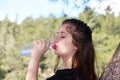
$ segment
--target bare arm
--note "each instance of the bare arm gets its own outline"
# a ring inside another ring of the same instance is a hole
[[[27,72],[26,76],[26,80],[38,80],[38,74],[39,62],[41,58],[47,50],[50,44],[50,41],[44,40],[39,40],[35,42],[35,46],[33,50],[31,55],[31,59],[29,63]]]
[[[28,66],[27,75],[26,76],[26,80],[38,80],[38,74],[39,62],[34,61],[36,60],[31,60]]]

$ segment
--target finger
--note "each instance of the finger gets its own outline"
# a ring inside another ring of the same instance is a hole
[[[43,40],[44,47],[46,47],[46,40]]]
[[[34,46],[37,46],[38,44],[38,40],[34,41]]]
[[[47,40],[47,48],[51,47],[50,46],[50,40]]]
[[[40,48],[42,49],[44,45],[43,39],[42,39],[38,42],[40,42],[39,45]]]
[[[49,45],[48,40],[45,40],[45,47],[44,45],[45,49],[46,51],[48,48],[48,43]]]
[[[40,40],[36,40],[36,44],[39,44],[40,42]]]
[[[49,45],[49,41],[47,40],[43,40],[43,44],[44,46],[43,47],[45,51],[48,49]]]

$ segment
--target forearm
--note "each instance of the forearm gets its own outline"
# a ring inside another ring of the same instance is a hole
[[[28,68],[26,76],[26,80],[38,80],[38,74],[39,62],[34,61],[36,60],[31,60],[28,66]]]
[[[35,45],[32,52],[31,57],[30,63],[29,63],[27,72],[26,76],[26,80],[38,80],[38,74],[39,62],[41,58],[48,49],[50,44],[50,41],[43,40],[39,40],[35,42]]]

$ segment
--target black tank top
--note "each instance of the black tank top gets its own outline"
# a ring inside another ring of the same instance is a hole
[[[80,69],[64,69],[60,70],[57,70],[55,74],[51,77],[46,79],[47,80],[87,80],[86,76],[82,73]],[[78,72],[75,72],[76,71]]]

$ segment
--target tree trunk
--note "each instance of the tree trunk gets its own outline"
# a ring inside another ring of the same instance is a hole
[[[99,80],[120,80],[120,42],[116,50],[115,51],[115,52],[112,57],[109,63],[105,69],[104,70],[102,74],[103,75],[101,75]]]

